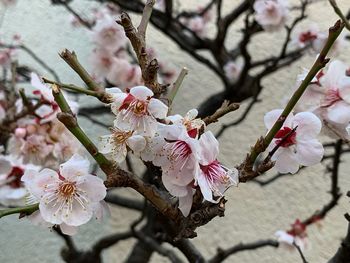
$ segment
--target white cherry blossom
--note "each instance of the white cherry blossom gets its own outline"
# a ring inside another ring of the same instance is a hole
[[[101,136],[98,148],[99,148],[100,152],[104,154],[110,154],[113,161],[120,163],[124,161],[126,157],[128,149],[129,148],[135,153],[139,153],[144,149],[146,145],[146,141],[144,137],[140,135],[134,134],[134,132],[129,130],[122,130],[116,126],[111,129],[112,134],[108,135]]]
[[[44,220],[52,224],[64,224],[75,227],[87,223],[92,217],[96,209],[100,209],[99,206],[106,195],[106,188],[103,183],[103,180],[89,173],[89,161],[81,156],[76,154],[67,162],[60,165],[59,172],[46,168],[39,172],[31,170],[26,170],[22,180],[24,181],[28,190],[39,202],[39,206],[40,214]]]
[[[204,198],[208,201],[212,202],[216,202],[218,198],[222,197],[225,191],[231,186],[237,186],[239,181],[237,168],[229,169],[225,167],[217,160],[219,153],[219,144],[215,137],[210,130],[202,134],[199,140],[200,149],[199,154],[199,161],[200,169],[196,179],[196,184],[199,186]]]
[[[143,136],[148,136],[153,137],[157,129],[158,123],[156,119],[164,119],[166,116],[168,111],[168,107],[158,99],[153,98],[153,92],[145,86],[137,86],[132,88],[128,94],[122,93],[115,93],[115,101],[113,102],[111,107],[113,112],[117,115],[116,120],[116,125],[122,129],[134,131]]]
[[[299,169],[299,165],[310,166],[319,163],[323,157],[324,151],[322,144],[318,141],[316,137],[320,133],[322,126],[320,119],[314,114],[310,112],[299,112],[295,116],[291,113],[286,119],[283,126],[275,136],[268,148],[269,151],[273,150],[276,146],[279,146],[277,150],[272,157],[272,160],[275,161],[275,167],[279,173],[290,173],[295,174]],[[264,118],[265,125],[268,130],[270,130],[281,114],[283,110],[281,109],[277,109],[267,113]]]

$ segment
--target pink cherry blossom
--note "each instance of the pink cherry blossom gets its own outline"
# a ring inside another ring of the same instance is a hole
[[[229,81],[233,82],[237,81],[237,80],[241,73],[242,67],[243,69],[243,64],[242,60],[238,60],[237,62],[232,61],[228,61],[224,66],[224,69],[223,67],[226,76],[229,80]]]
[[[288,0],[258,0],[254,2],[255,19],[265,30],[272,31],[280,29],[285,23],[288,13]]]
[[[115,58],[112,62],[111,67],[106,77],[108,81],[114,84],[124,88],[142,84],[142,76],[140,67],[136,64],[134,65],[130,63],[125,59],[119,58]]]
[[[126,157],[128,149],[129,148],[135,153],[139,153],[144,149],[146,145],[146,141],[144,137],[136,134],[132,131],[126,130],[122,130],[116,126],[111,129],[112,133],[111,135],[106,135],[100,137],[99,149],[101,153],[106,154],[110,154],[113,161],[120,163],[124,161]]]
[[[88,170],[90,164],[88,160],[78,155],[74,155],[71,159],[60,165],[59,173],[47,168],[39,172],[35,172],[31,170],[25,172],[23,180],[26,184],[28,190],[39,202],[39,208],[42,218],[46,221],[52,224],[64,224],[75,227],[87,223],[92,217],[95,210],[100,208],[98,207],[106,195],[106,189],[103,183],[103,180],[90,174]]]
[[[317,24],[310,24],[307,29],[301,30],[294,34],[293,37],[292,43],[296,45],[300,48],[303,48],[309,45],[313,46],[314,41],[319,37],[319,34],[320,32],[318,27]]]
[[[92,38],[95,43],[99,46],[112,51],[115,51],[125,46],[127,42],[127,39],[124,32],[123,28],[115,22],[115,20],[112,16],[108,15],[104,15],[104,16],[97,20],[95,25],[92,30]]]
[[[181,125],[164,125],[159,132],[161,140],[158,141],[158,145],[154,146],[155,157],[153,161],[154,164],[162,168],[162,180],[165,186],[169,191],[171,193],[175,191],[172,189],[166,186],[186,186],[194,180],[199,170],[198,155],[198,140],[190,137],[185,127]],[[186,189],[183,190],[187,193]]]
[[[143,136],[154,136],[155,132],[156,132],[158,123],[156,119],[164,119],[166,116],[168,111],[168,107],[158,99],[153,98],[153,92],[145,86],[138,86],[131,88],[129,94],[121,93],[115,95],[116,99],[114,103],[112,103],[112,111],[117,115],[116,120],[116,126],[122,129],[134,131]]]
[[[199,154],[199,161],[200,169],[196,179],[196,184],[199,186],[204,198],[208,201],[212,202],[216,202],[218,198],[222,197],[225,191],[231,186],[237,186],[239,181],[237,168],[229,169],[225,167],[217,160],[219,153],[219,144],[215,137],[210,130],[202,134],[199,140],[200,149]]]
[[[322,144],[316,139],[317,135],[320,133],[322,126],[320,119],[314,114],[310,112],[300,112],[294,116],[292,113],[287,117],[282,127],[271,143],[268,148],[269,151],[273,150],[278,144],[279,147],[272,157],[272,160],[275,161],[275,166],[278,172],[283,173],[290,173],[295,174],[299,169],[299,165],[310,166],[319,163],[323,157],[324,151]],[[264,118],[265,125],[269,131],[274,124],[280,116],[282,112],[282,109],[277,109],[267,113]]]

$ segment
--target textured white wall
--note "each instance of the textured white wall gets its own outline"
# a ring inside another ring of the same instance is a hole
[[[206,256],[214,255],[217,246],[225,248],[240,242],[248,242],[273,237],[274,232],[279,229],[287,229],[296,218],[305,218],[328,201],[329,178],[324,173],[324,164],[305,169],[302,173],[279,180],[266,188],[262,188],[252,183],[241,184],[239,188],[232,188],[227,193],[228,202],[225,217],[216,219],[206,226],[199,229],[198,236],[194,242]],[[76,51],[83,64],[88,65],[88,55],[92,46],[86,33],[82,30],[72,29],[68,23],[66,11],[61,7],[50,8],[47,0],[35,0],[29,1],[19,0],[18,6],[7,11],[0,30],[3,35],[10,36],[14,33],[20,32],[25,43],[29,46],[56,70],[61,73],[63,81],[79,84],[79,80],[58,57],[57,53],[64,48]],[[293,87],[296,76],[302,68],[312,64],[314,57],[308,56],[293,65],[271,76],[262,83],[266,86],[262,95],[263,103],[257,104],[252,112],[242,124],[227,131],[220,140],[221,144],[221,159],[228,167],[240,162],[249,148],[255,141],[258,135],[264,134],[265,130],[262,120],[264,113],[279,106],[282,96]],[[31,225],[24,220],[17,221],[16,215],[0,220],[0,262],[61,262],[58,255],[63,242],[55,234]],[[189,109],[197,105],[211,94],[221,90],[221,84],[217,77],[203,66],[198,64],[190,57],[177,49],[176,45],[150,27],[148,42],[159,51],[160,58],[171,63],[177,70],[184,66],[190,68],[190,73],[176,99],[174,110],[184,114]],[[346,229],[346,223],[342,215],[350,209],[348,200],[342,198],[338,207],[333,210],[323,222],[321,227],[313,226],[309,228],[308,233],[311,245],[305,254],[309,262],[325,262],[335,252]],[[105,233],[124,231],[137,214],[123,209],[113,209],[112,218],[102,226],[94,223],[84,226],[75,238],[79,247],[86,248]],[[299,254],[279,249],[265,248],[251,252],[243,252],[232,257],[226,262],[236,262],[289,263],[300,262]],[[249,47],[257,57],[275,52],[283,38],[280,33],[258,38]],[[309,14],[309,19],[318,23],[320,28],[326,29],[337,19],[325,1],[314,5],[314,9]],[[107,262],[121,262],[133,241],[126,241],[119,244],[106,253]],[[343,193],[350,189],[350,179],[347,174],[349,158],[345,157],[340,170],[340,185]],[[86,11],[94,5],[93,1],[77,0],[76,7]],[[92,135],[103,134],[102,130],[88,122],[82,123]],[[229,43],[237,42],[239,36],[237,28],[231,28]],[[30,63],[40,69],[27,55],[21,53],[19,62]],[[350,64],[348,47],[339,57]],[[348,0],[339,0],[339,5],[346,11],[350,6]],[[239,116],[239,112],[226,116],[222,122],[228,122]],[[152,262],[168,262],[155,254]],[[185,1],[189,6],[203,1]],[[241,2],[237,1],[225,1],[227,6]],[[122,191],[132,194],[128,189]]]

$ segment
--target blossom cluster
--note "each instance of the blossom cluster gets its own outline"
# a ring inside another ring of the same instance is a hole
[[[42,167],[57,169],[61,163],[69,159],[72,155],[81,151],[82,149],[77,139],[69,133],[62,123],[57,120],[56,115],[60,110],[54,99],[48,86],[42,83],[38,76],[34,72],[31,75],[31,85],[33,89],[33,95],[28,101],[34,105],[39,105],[32,114],[25,115],[10,126],[12,131],[9,137],[4,152],[0,152],[1,167],[0,174],[0,203],[3,205],[24,205],[26,193],[24,185],[21,178],[27,169],[33,169],[38,170]],[[7,116],[5,112],[14,110],[16,115],[21,115],[25,110],[22,99],[18,97],[14,104],[14,108],[7,108],[11,106],[6,99],[5,91],[0,91],[0,124],[4,121]],[[68,99],[69,105],[76,114],[78,110],[78,104],[74,101]]]
[[[188,112],[185,117],[178,115],[168,116],[168,107],[154,96],[153,92],[145,86],[137,86],[132,88],[126,93],[117,88],[112,88],[108,91],[113,98],[111,109],[116,116],[111,135],[101,136],[99,147],[101,152],[109,155],[112,161],[122,162],[129,150],[146,162],[151,162],[161,169],[163,186],[173,195],[179,198],[179,208],[186,217],[189,213],[192,205],[192,200],[195,189],[199,188],[206,200],[210,202],[217,202],[228,187],[238,184],[238,172],[235,168],[229,169],[224,166],[217,160],[219,153],[219,143],[210,131],[202,132],[205,127],[204,121],[195,118],[198,113],[195,109]]]
[[[93,10],[93,17],[88,20],[89,24],[93,24],[90,35],[95,47],[91,54],[90,61],[94,77],[97,81],[102,82],[106,81],[111,84],[120,87],[125,88],[143,84],[140,67],[130,53],[128,44],[128,40],[124,32],[124,28],[115,22],[115,17],[120,16],[120,11],[118,6],[112,4],[108,4],[99,9]],[[162,81],[168,83],[171,81],[175,73],[166,63],[159,62],[159,73]],[[156,56],[155,50],[151,49],[147,49],[150,59],[152,59]],[[81,25],[76,18],[72,21],[74,25]]]

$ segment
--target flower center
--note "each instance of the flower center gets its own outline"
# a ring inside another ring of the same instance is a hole
[[[226,172],[221,165],[218,160],[216,160],[211,163],[207,165],[200,165],[201,170],[202,170],[211,186],[212,185],[214,185],[218,183],[222,183],[225,184],[229,183],[230,179]]]
[[[113,135],[112,133],[113,139],[113,141],[117,144],[124,144],[128,138],[130,138],[132,135],[132,131],[122,131],[115,129],[113,129]]]
[[[187,158],[192,152],[192,151],[189,145],[184,141],[179,140],[175,141],[173,141],[165,140],[169,143],[168,144],[166,148],[170,147],[170,153],[169,155],[171,160],[173,161],[177,161],[180,159],[182,160]]]
[[[141,115],[146,113],[147,107],[146,102],[138,100],[137,100],[133,107],[133,112],[137,115]]]
[[[292,128],[287,127],[283,127],[282,129],[277,132],[274,138],[278,139],[277,141],[276,139],[276,144],[280,145],[282,147],[288,147],[295,144],[296,142],[296,132],[291,129]]]
[[[77,189],[75,183],[69,182],[63,182],[65,183],[61,183],[58,188],[58,191],[61,196],[65,198],[69,198],[73,196],[75,193]]]
[[[329,107],[331,106],[335,103],[341,100],[343,100],[342,99],[339,94],[339,90],[337,89],[328,89],[326,92],[325,96],[321,104],[321,107]]]
[[[317,37],[317,35],[309,31],[305,32],[304,32],[299,35],[299,41],[303,43],[315,40]]]

